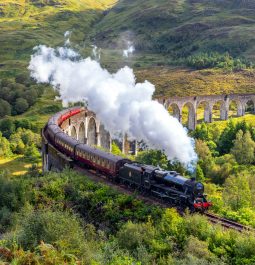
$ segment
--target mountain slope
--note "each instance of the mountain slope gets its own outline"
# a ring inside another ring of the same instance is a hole
[[[116,4],[94,28],[92,37],[96,39],[101,46],[108,47],[113,47],[117,46],[118,40],[118,36],[125,31],[132,31],[134,40],[137,50],[148,52],[166,53],[172,56],[174,59],[187,56],[201,52],[208,52],[215,51],[221,53],[229,52],[233,57],[244,57],[250,60],[255,60],[255,0],[146,0],[123,0]]]
[[[21,72],[27,72],[26,68],[31,54],[33,53],[33,47],[40,44],[53,45],[51,46],[63,45],[64,39],[63,35],[66,30],[72,30],[71,40],[75,43],[82,43],[92,24],[101,17],[102,11],[110,7],[116,1],[112,0],[103,0],[99,1],[89,0],[24,0],[17,1],[11,0],[3,0],[0,4],[0,77],[12,77]]]
[[[134,67],[140,81],[147,79],[155,83],[157,90],[157,95],[180,95],[220,93],[249,93],[255,91],[254,78],[255,70],[241,71],[237,74],[230,74],[223,71],[193,71],[183,67],[186,63],[182,63],[189,55],[193,56],[200,53],[214,51],[221,53],[228,51],[232,56],[249,60],[255,60],[255,0],[249,0],[111,0],[1,0],[0,5],[0,79],[13,79],[21,73],[29,76],[27,68],[30,57],[33,52],[33,47],[42,44],[57,46],[64,44],[64,32],[68,30],[72,31],[70,39],[72,48],[77,49],[84,57],[91,53],[91,44],[96,44],[102,48],[101,63],[112,72],[127,64]],[[123,58],[123,49],[127,40],[133,41],[136,47],[136,53],[129,58]],[[181,64],[181,69],[176,67],[176,63]],[[204,81],[201,83],[201,75]],[[208,74],[208,78],[203,77]]]

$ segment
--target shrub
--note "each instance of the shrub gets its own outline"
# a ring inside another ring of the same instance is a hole
[[[55,246],[72,254],[81,254],[81,252],[84,248],[85,244],[85,239],[84,232],[82,227],[81,222],[78,217],[70,213],[66,212],[55,211],[44,209],[46,210],[40,210],[34,211],[34,210],[21,214],[17,222],[18,229],[17,236],[17,243],[21,246],[26,250],[36,248],[42,241]]]
[[[0,118],[10,115],[11,115],[11,105],[6,101],[2,99],[0,99]]]
[[[1,131],[0,133],[0,157],[5,157],[5,158],[11,155],[12,154],[9,141],[4,137],[3,138]]]
[[[25,112],[29,107],[29,105],[26,99],[22,98],[18,98],[15,103],[15,104],[14,108],[17,114],[21,114]]]

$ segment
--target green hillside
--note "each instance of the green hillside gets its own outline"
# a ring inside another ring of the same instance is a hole
[[[127,64],[134,68],[140,81],[147,79],[153,82],[156,86],[158,95],[181,95],[221,93],[250,93],[255,91],[254,78],[255,70],[250,68],[250,62],[255,62],[255,5],[253,0],[240,1],[234,0],[124,0],[103,0],[99,1],[89,0],[15,0],[2,0],[0,6],[0,79],[13,79],[20,74],[30,75],[27,68],[34,46],[41,44],[55,46],[64,45],[64,32],[68,30],[72,32],[70,36],[72,47],[76,49],[84,56],[90,55],[92,43],[102,48],[101,62],[104,66],[113,71]],[[122,53],[128,40],[132,41],[136,48],[135,54],[129,58],[123,58]],[[202,68],[215,68],[209,70]]]
[[[255,60],[255,2],[251,0],[242,1],[238,0],[163,0],[157,1],[153,0],[123,0],[116,4],[95,27],[93,37],[95,37],[101,45],[114,47],[117,46],[120,33],[127,31],[131,32],[137,49],[141,51],[147,51],[159,53],[167,53],[176,59],[201,52],[215,51],[221,53],[229,52],[233,57],[243,57],[249,60]]]
[[[72,31],[71,40],[76,43],[82,44],[84,39],[90,28],[92,23],[101,17],[102,11],[110,7],[115,2],[112,0],[103,0],[99,1],[87,0],[62,0],[21,0],[17,1],[11,0],[2,0],[0,6],[0,77],[13,77],[18,73],[23,72],[27,73],[27,66],[33,47],[39,44],[55,45],[63,45],[64,40],[63,33],[68,30]]]

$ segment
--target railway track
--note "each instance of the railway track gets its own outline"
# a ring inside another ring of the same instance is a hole
[[[94,170],[90,170],[80,167],[77,165],[75,165],[74,169],[80,172],[85,174],[92,180],[98,183],[103,183],[118,190],[119,191],[128,195],[134,195],[135,190],[131,188],[127,188],[127,186],[118,184],[111,181],[105,176],[99,173]],[[255,229],[227,219],[211,213],[204,213],[204,214],[212,224],[218,224],[228,229],[232,229],[236,230],[240,232],[249,231],[254,231],[255,233]],[[149,197],[142,194],[137,193],[136,198],[141,200],[148,204],[153,205],[159,206],[165,208],[171,207],[172,206],[168,204],[155,197]]]
[[[208,220],[213,223],[215,224],[219,224],[224,227],[229,229],[233,229],[238,231],[241,232],[247,231],[251,231],[255,232],[255,229],[252,228],[241,224],[227,219],[211,213],[205,213],[205,216],[207,216]]]

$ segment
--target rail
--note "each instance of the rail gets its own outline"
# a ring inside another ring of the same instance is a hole
[[[215,224],[219,224],[224,227],[230,229],[234,229],[240,232],[247,231],[251,231],[255,232],[255,229],[252,228],[241,224],[225,218],[219,216],[211,213],[206,212],[208,213],[205,213],[205,216],[207,216],[208,220],[213,223]]]

